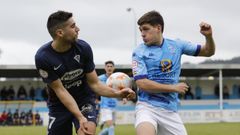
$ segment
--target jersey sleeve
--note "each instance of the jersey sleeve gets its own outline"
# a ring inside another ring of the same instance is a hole
[[[132,71],[134,79],[135,80],[147,78],[147,69],[145,63],[143,59],[143,57],[140,53],[136,53],[136,52],[137,51],[133,52],[132,57]]]
[[[182,54],[184,54],[194,56],[198,56],[201,49],[201,45],[197,44],[194,44],[190,42],[179,40],[178,40],[182,49]]]
[[[35,58],[35,65],[39,74],[45,83],[49,84],[54,81],[58,79],[59,78],[55,73],[51,67],[48,63],[44,58],[43,56],[36,55]]]

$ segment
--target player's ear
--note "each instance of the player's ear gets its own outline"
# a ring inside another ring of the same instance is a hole
[[[161,32],[162,27],[161,26],[160,24],[157,24],[153,25],[153,28],[160,32]]]
[[[64,33],[62,29],[57,29],[55,33],[56,33],[56,36],[60,37],[64,37],[63,36]]]
[[[159,24],[158,24],[154,27],[157,27],[158,31],[162,31],[162,26]]]

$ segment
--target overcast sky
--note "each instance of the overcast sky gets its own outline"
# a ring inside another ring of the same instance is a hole
[[[131,54],[134,47],[134,30],[137,29],[137,44],[142,42],[138,27],[134,28],[134,20],[139,18],[145,13],[151,10],[156,10],[160,12],[164,18],[165,22],[165,26],[164,37],[174,39],[178,38],[196,43],[204,43],[204,38],[199,32],[199,22],[205,21],[211,24],[213,28],[213,34],[216,45],[216,54],[210,59],[230,59],[236,56],[240,56],[240,2],[236,0],[153,0],[0,0],[0,48],[1,52],[0,59],[0,64],[34,64],[34,56],[38,48],[45,43],[51,40],[51,38],[47,31],[46,24],[48,16],[53,12],[60,10],[64,10],[73,12],[75,21],[80,28],[79,38],[88,42],[92,47],[94,55],[94,60],[96,64],[102,64],[107,60],[113,60],[118,64],[131,64]],[[184,55],[182,62],[198,63],[203,61],[208,58],[195,58]],[[134,9],[134,12],[129,12],[125,10],[130,7]],[[137,15],[134,18],[134,13]]]

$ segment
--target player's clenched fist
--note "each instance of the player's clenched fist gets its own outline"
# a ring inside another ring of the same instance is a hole
[[[205,36],[212,36],[212,29],[210,24],[203,22],[202,22],[199,24],[200,28],[200,33],[204,35]]]
[[[185,83],[182,82],[174,85],[176,92],[177,92],[181,94],[185,94],[186,92],[187,91],[188,91],[189,86]]]

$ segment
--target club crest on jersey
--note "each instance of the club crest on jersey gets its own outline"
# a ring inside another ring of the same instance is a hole
[[[160,66],[161,64],[160,68],[162,69],[162,72],[170,72],[172,69],[172,61],[169,59],[164,59],[160,61]]]
[[[80,62],[80,55],[75,55],[74,58],[79,64]]]
[[[41,77],[46,78],[48,77],[48,72],[44,70],[40,69],[39,68],[39,73]]]

